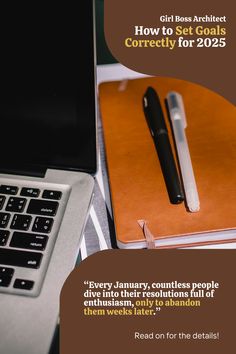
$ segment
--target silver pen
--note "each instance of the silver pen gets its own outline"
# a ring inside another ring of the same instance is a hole
[[[167,96],[167,101],[174,134],[178,156],[183,182],[186,200],[187,206],[190,212],[197,212],[200,208],[200,204],[197,187],[193,170],[187,139],[185,134],[185,130],[187,126],[186,116],[182,97],[179,93],[175,92],[170,92]]]

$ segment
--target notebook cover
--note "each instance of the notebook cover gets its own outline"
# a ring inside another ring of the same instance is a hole
[[[160,238],[214,231],[232,229],[236,228],[236,107],[217,94],[201,86],[185,81],[169,78],[147,78],[120,82],[102,83],[99,88],[100,106],[103,125],[109,177],[114,214],[117,240],[124,244],[145,241],[142,231],[136,220],[143,219],[148,220],[148,225],[156,239]],[[147,126],[142,106],[142,98],[148,86],[152,86],[159,93],[169,131],[170,127],[166,113],[164,99],[169,91],[177,91],[183,96],[188,124],[186,131],[194,171],[200,199],[200,211],[196,213],[187,212],[185,204],[174,205],[170,204],[166,188],[154,144]]]

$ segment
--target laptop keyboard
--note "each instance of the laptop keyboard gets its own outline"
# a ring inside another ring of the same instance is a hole
[[[0,185],[0,292],[9,292],[14,294],[29,295],[35,296],[39,293],[49,260],[49,257],[54,245],[63,210],[59,209],[62,200],[65,207],[65,199],[62,191],[53,189],[35,188],[25,186],[7,185]],[[44,261],[44,275],[40,270],[41,266]],[[56,227],[54,228],[56,222]]]

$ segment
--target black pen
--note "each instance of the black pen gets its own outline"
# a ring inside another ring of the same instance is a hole
[[[175,162],[170,143],[167,129],[163,113],[161,106],[160,100],[156,92],[152,87],[148,87],[143,99],[143,104],[146,120],[153,138],[163,174],[169,197],[171,203],[176,204],[181,203],[184,199],[184,195],[181,186]]]

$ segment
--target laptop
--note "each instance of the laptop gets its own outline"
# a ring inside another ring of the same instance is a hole
[[[96,171],[96,113],[94,67],[94,3],[90,0],[81,2],[75,7],[57,4],[52,8],[42,3],[23,7],[22,3],[2,9],[1,33],[0,128],[1,139],[0,172],[0,353],[9,354],[48,354],[58,319],[60,290],[75,264],[93,193],[94,180],[93,176]]]

